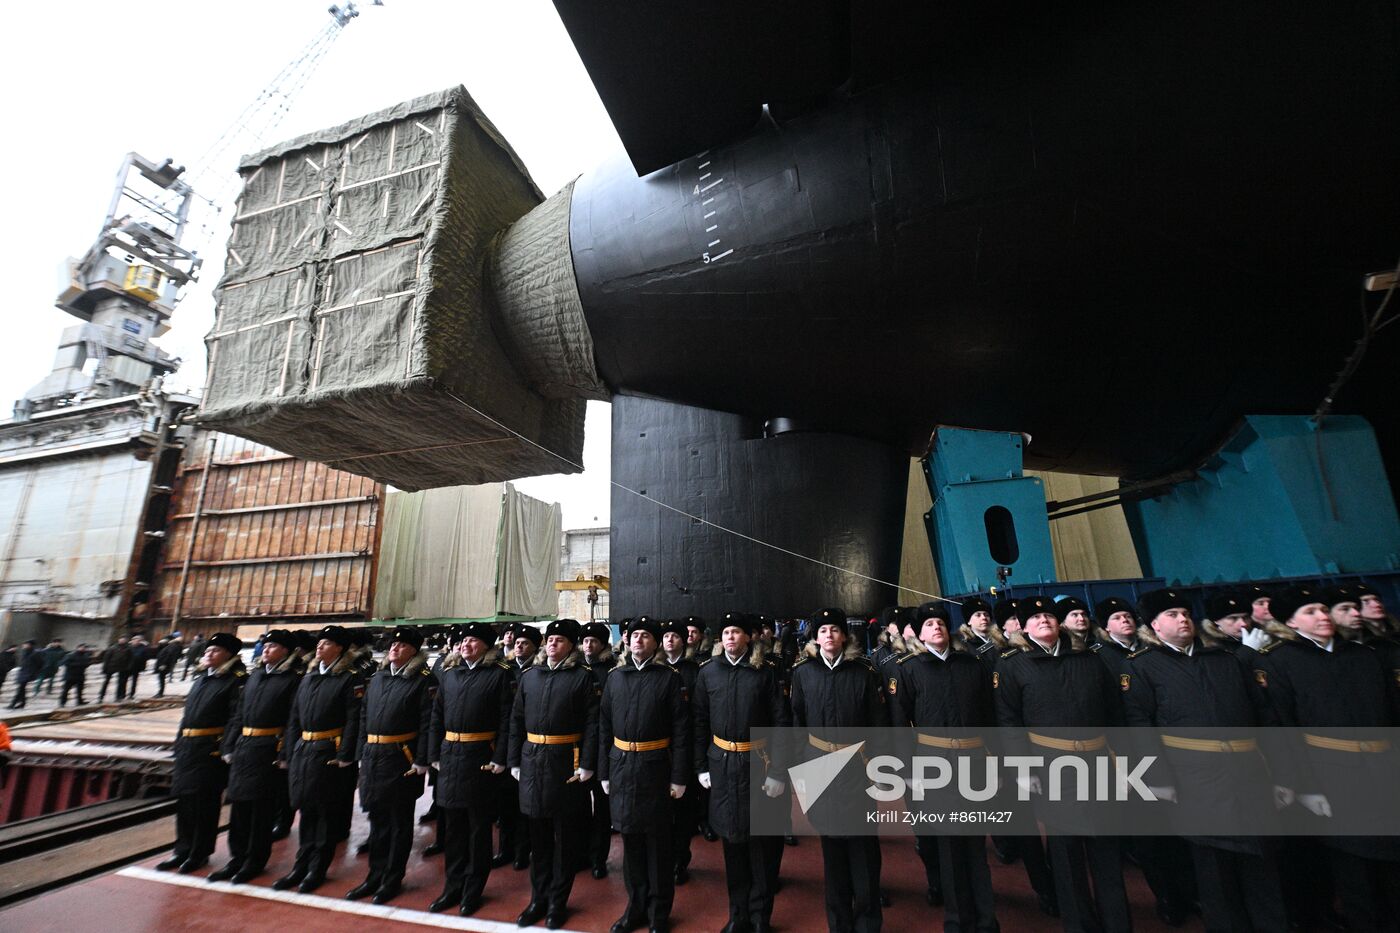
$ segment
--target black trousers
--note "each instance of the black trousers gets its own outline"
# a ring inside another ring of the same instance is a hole
[[[999,930],[994,911],[994,899],[984,837],[979,836],[937,836],[936,840],[944,904],[944,933],[994,933]],[[933,837],[919,837],[930,843],[935,841]]]
[[[771,922],[778,866],[784,843],[781,837],[751,836],[745,842],[722,841],[729,905],[729,919],[738,927],[754,927]]]
[[[128,694],[128,682],[131,675],[127,672],[118,672],[114,673],[104,673],[103,682],[99,692],[99,703],[104,702],[110,682],[115,677],[117,681],[115,697],[117,701],[124,700]]]
[[[1273,856],[1252,855],[1192,843],[1191,850],[1206,933],[1247,933],[1289,929],[1276,862]]]
[[[85,683],[82,679],[72,680],[65,679],[63,683],[60,695],[60,705],[66,705],[70,691],[76,692],[76,705],[84,705],[85,701],[83,695]]]
[[[164,695],[168,673],[163,670],[157,670],[156,673],[158,683],[158,687],[155,696],[159,697]]]
[[[1053,835],[1047,839],[1049,854],[1063,926],[1068,933],[1127,933],[1132,927],[1123,878],[1120,840],[1115,837],[1073,836]]]
[[[390,800],[367,809],[370,826],[368,859],[369,865],[368,879],[377,879],[381,885],[401,884],[411,850],[415,823],[414,812],[416,797],[404,794],[394,796]]]
[[[622,833],[624,885],[628,895],[627,915],[634,918],[647,918],[653,926],[668,924],[674,899],[674,847],[672,826],[663,822],[651,831],[643,833]]]
[[[1198,899],[1190,844],[1179,837],[1167,836],[1131,837],[1123,840],[1123,844],[1140,866],[1150,889],[1159,903],[1181,909]]]
[[[882,923],[879,886],[880,882],[881,858],[878,837],[837,837],[821,836],[825,886],[825,903],[829,930],[833,933],[878,933]]]
[[[552,817],[539,818],[520,816],[528,826],[530,849],[530,876],[533,902],[545,907],[547,911],[563,911],[567,906],[584,841],[578,829],[578,821],[566,813]]]
[[[28,688],[30,681],[22,679],[17,679],[15,692],[11,702],[7,707],[11,709],[24,708],[27,700]]]
[[[596,777],[588,783],[588,793],[591,805],[587,823],[587,834],[588,863],[592,869],[605,868],[610,850],[612,833],[611,826],[609,797],[602,790],[600,781]]]
[[[298,847],[294,872],[310,878],[323,878],[332,864],[338,839],[335,835],[334,822],[336,818],[333,812],[337,803],[330,798],[306,802],[300,809]]]
[[[926,884],[928,890],[940,892],[943,886],[940,871],[940,856],[941,850],[937,844],[937,837],[930,835],[916,835],[915,840],[915,849],[924,867]]]
[[[218,830],[222,793],[222,787],[215,786],[190,794],[179,795],[177,799],[176,822],[176,841],[172,855],[183,860],[206,861],[214,850]]]
[[[440,807],[438,825],[445,856],[445,880],[444,893],[451,893],[462,905],[481,899],[491,868],[493,819],[485,812],[464,808]]]
[[[1397,920],[1400,916],[1400,865],[1394,862],[1367,858],[1328,847],[1340,912],[1352,931],[1393,931],[1397,929]]]
[[[250,873],[259,873],[265,868],[270,856],[272,841],[272,829],[277,805],[274,798],[231,802],[228,841],[230,856],[230,864]]]

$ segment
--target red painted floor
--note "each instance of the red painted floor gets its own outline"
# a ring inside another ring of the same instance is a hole
[[[72,933],[86,931],[216,931],[273,929],[306,933],[353,928],[358,931],[413,930],[408,917],[429,925],[450,916],[449,925],[470,929],[456,914],[430,915],[424,911],[442,888],[441,857],[424,860],[416,852],[432,840],[433,826],[419,826],[404,893],[392,905],[403,919],[340,913],[315,898],[324,896],[341,904],[344,893],[364,878],[367,860],[352,853],[368,832],[364,816],[358,813],[349,848],[333,868],[330,881],[302,905],[197,887],[184,887],[145,877],[106,875],[52,893],[0,912],[0,931]],[[885,927],[893,931],[942,929],[942,910],[925,905],[922,867],[908,838],[884,841],[883,885],[893,902],[884,912]],[[773,924],[782,931],[824,930],[819,840],[802,836],[799,846],[786,848],[782,870],[784,885],[777,901]],[[673,920],[676,933],[719,930],[728,918],[720,844],[695,839],[691,882],[677,890]],[[568,930],[607,931],[626,902],[619,868],[621,840],[615,836],[608,879],[596,880],[582,872],[574,885]],[[1060,929],[1060,923],[1039,913],[1021,865],[1003,866],[991,860],[999,923],[1006,933]],[[529,900],[528,872],[516,872],[508,866],[491,874],[484,906],[471,920],[503,923],[515,930],[514,919]],[[1137,869],[1128,867],[1127,880],[1137,933],[1169,930],[1154,917],[1151,895]],[[294,837],[277,845],[268,873],[254,885],[270,895],[270,883],[289,868],[294,854]],[[226,858],[222,842],[210,868],[221,866]],[[475,929],[501,931],[491,923],[476,923]],[[1185,928],[1200,930],[1198,919]]]

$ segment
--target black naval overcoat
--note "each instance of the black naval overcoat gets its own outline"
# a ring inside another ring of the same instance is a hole
[[[1395,775],[1400,773],[1400,751],[1390,742],[1390,728],[1400,723],[1400,692],[1375,649],[1337,637],[1330,652],[1290,629],[1292,634],[1257,651],[1254,661],[1256,681],[1263,687],[1281,726],[1300,727],[1304,733],[1318,737],[1325,746],[1331,738],[1353,743],[1370,739],[1380,751],[1357,752],[1313,745],[1297,737],[1293,754],[1284,761],[1272,761],[1276,783],[1293,789],[1297,795],[1320,794],[1327,796],[1336,822],[1363,826],[1379,788],[1393,787]],[[1330,837],[1326,844],[1365,858],[1400,860],[1400,837]]]
[[[598,720],[598,780],[610,782],[609,802],[612,825],[622,833],[645,833],[672,819],[671,784],[686,785],[689,775],[689,714],[682,674],[655,656],[639,668],[629,659],[621,662],[608,676],[601,701]],[[646,743],[667,740],[668,747],[648,750],[623,750],[616,742]]]
[[[753,728],[787,728],[792,723],[789,703],[780,678],[780,667],[761,642],[753,641],[747,654],[736,664],[729,661],[722,651],[699,666],[692,701],[693,760],[696,773],[709,772],[711,782],[708,821],[715,833],[729,842],[743,842],[749,839],[751,755],[759,755],[765,764],[762,774],[787,783],[786,763],[788,750],[780,744],[750,751],[727,751],[715,743],[715,737],[730,743],[751,742]]]
[[[417,797],[423,793],[424,776],[410,771],[414,764],[428,765],[433,703],[437,682],[427,664],[427,652],[419,651],[396,673],[392,673],[387,659],[366,686],[361,707],[359,792],[361,809],[367,810],[405,796]],[[370,743],[368,736],[404,736],[402,740],[386,743]]]
[[[1208,636],[1196,638],[1190,656],[1162,644],[1151,629],[1144,627],[1139,631],[1139,647],[1129,655],[1123,676],[1127,678],[1124,698],[1125,725],[1143,728],[1146,734],[1139,737],[1138,755],[1156,755],[1157,761],[1147,770],[1143,782],[1152,787],[1174,786],[1182,806],[1191,807],[1197,814],[1196,823],[1209,822],[1223,833],[1249,834],[1252,828],[1267,825],[1274,817],[1272,781],[1261,749],[1254,751],[1226,752],[1179,747],[1193,738],[1193,729],[1210,729],[1202,735],[1210,739],[1248,740],[1258,737],[1255,727],[1277,725],[1275,714],[1251,673],[1229,649]],[[1197,833],[1191,840],[1216,847],[1257,854],[1262,852],[1257,838],[1216,836],[1205,837]],[[1167,736],[1167,745],[1158,736]]]
[[[349,764],[355,763],[361,722],[360,710],[364,687],[354,667],[355,654],[347,648],[325,674],[319,673],[319,663],[312,657],[297,689],[288,723],[287,736],[281,755],[287,760],[290,795],[292,806],[300,809],[308,802],[325,802],[344,792],[340,770],[332,763],[337,760]],[[337,731],[342,733],[337,736],[307,740],[303,735]]]
[[[527,817],[542,818],[564,816],[569,808],[582,805],[578,782],[569,783],[576,768],[596,772],[599,692],[594,674],[582,664],[582,653],[575,649],[553,670],[542,656],[520,675],[511,717],[509,765],[520,768],[520,809]],[[575,744],[543,744],[527,741],[531,734],[546,736],[580,736]]]
[[[828,667],[815,640],[809,643],[791,671],[791,702],[793,725],[807,731],[807,738],[795,737],[790,757],[794,765],[820,757],[833,750],[831,745],[852,745],[852,731],[886,724],[888,719],[883,688],[873,663],[862,654],[854,638],[847,643],[840,661],[833,669]],[[817,831],[826,835],[829,827],[837,826],[854,801],[866,801],[865,791],[869,784],[863,767],[848,764],[807,813]],[[880,753],[876,742],[867,741],[860,751],[863,759]]]
[[[227,768],[222,758],[222,751],[230,723],[234,720],[247,673],[240,659],[236,656],[215,670],[199,673],[189,691],[173,750],[174,760],[171,795],[178,796],[226,786]],[[208,730],[218,729],[218,733],[187,737],[186,730]]]
[[[1095,627],[1086,643],[1089,650],[1098,656],[1111,675],[1114,682],[1122,686],[1122,674],[1129,673],[1128,664],[1129,655],[1143,645],[1135,635],[1132,647],[1125,648],[1103,629]]]
[[[438,689],[433,703],[429,760],[439,763],[434,801],[442,807],[458,809],[473,808],[489,819],[495,812],[498,776],[482,768],[494,763],[505,768],[508,758],[510,722],[515,690],[515,675],[513,666],[502,661],[499,652],[492,648],[473,669],[456,652],[445,660],[438,675]],[[463,734],[495,733],[495,739],[467,742],[445,740],[448,732]]]
[[[230,758],[227,800],[246,801],[271,799],[277,796],[283,776],[277,766],[278,756],[288,737],[285,732],[301,677],[297,658],[290,654],[269,673],[264,665],[258,665],[247,678],[234,726],[226,735],[225,757]],[[242,729],[264,730],[277,729],[278,734],[245,736]]]
[[[1013,647],[999,658],[993,678],[998,724],[1015,728],[1016,732],[1003,734],[1004,753],[1040,756],[1048,761],[1066,754],[1077,754],[1088,763],[1090,775],[1097,773],[1096,758],[1109,756],[1105,728],[1123,725],[1120,683],[1114,680],[1096,654],[1088,650],[1082,639],[1062,630],[1058,642],[1058,654],[1051,654],[1020,633],[1007,639]],[[1092,803],[1073,800],[1048,801],[1049,788],[1042,773],[1042,795],[1032,797],[1039,818],[1058,827],[1091,834],[1096,812]],[[1097,746],[1083,751],[1068,751],[1036,744],[1031,735],[1062,741],[1088,741]]]

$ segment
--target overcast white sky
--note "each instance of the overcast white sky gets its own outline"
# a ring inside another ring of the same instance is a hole
[[[0,342],[0,418],[7,417],[12,402],[48,373],[60,331],[75,320],[53,306],[65,257],[85,252],[98,233],[122,156],[132,150],[159,162],[168,156],[190,168],[263,88],[328,21],[328,0],[244,0],[240,2],[51,0],[6,5],[7,50],[0,63],[6,94],[8,142],[1,150],[7,219],[3,232],[7,326]],[[622,146],[549,0],[386,0],[382,8],[362,0],[360,17],[346,27],[268,143],[345,120],[430,91],[462,83],[521,156],[541,190],[548,195],[618,151]],[[516,485],[527,494],[563,504],[566,529],[608,523],[609,407],[589,402],[584,474],[526,479]],[[215,239],[200,248],[206,259],[204,282],[180,306],[162,346],[190,363],[173,381],[198,387],[203,380],[203,337],[213,319],[209,288],[217,278],[227,223],[220,220]]]

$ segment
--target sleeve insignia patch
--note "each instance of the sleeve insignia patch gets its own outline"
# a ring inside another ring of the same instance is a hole
[[[888,681],[888,692],[893,695],[897,693],[897,678],[891,677]]]
[[[999,681],[1000,679],[999,672],[994,672],[992,678],[992,684],[994,689],[999,687]]]
[[[1267,688],[1268,684],[1267,672],[1263,670],[1255,669],[1254,672],[1255,679],[1260,687]]]
[[[1125,673],[1120,675],[1119,682],[1121,691],[1126,692],[1130,689],[1131,674]]]

